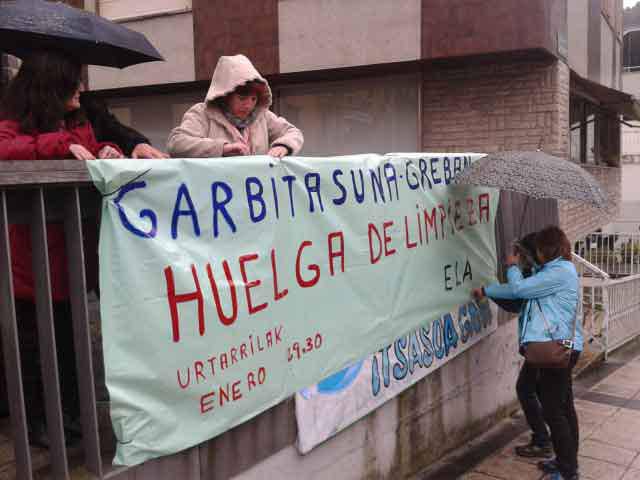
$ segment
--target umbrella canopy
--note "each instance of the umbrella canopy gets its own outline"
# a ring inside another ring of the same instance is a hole
[[[142,34],[88,12],[68,6],[62,3],[39,0],[11,0],[0,2],[0,51],[23,57],[35,50],[56,50],[64,52],[79,63],[123,68],[132,65],[151,61],[164,60],[160,54]]]
[[[578,164],[540,152],[509,151],[490,154],[480,159],[456,176],[454,183],[487,186],[512,191],[524,194],[534,198],[548,198],[583,202],[601,209],[606,209],[608,205],[607,197],[596,179]]]

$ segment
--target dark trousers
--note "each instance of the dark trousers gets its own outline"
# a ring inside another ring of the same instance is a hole
[[[568,368],[556,369],[541,368],[539,374],[539,396],[545,420],[551,430],[551,437],[560,473],[567,479],[576,474],[578,466],[577,461],[579,438],[578,418],[575,410],[572,383],[572,371],[578,359],[580,352],[574,351]]]
[[[44,398],[35,303],[28,301],[16,300],[16,315],[19,332],[21,364],[26,408],[29,425],[33,428],[39,424],[45,424]],[[79,399],[71,314],[69,302],[54,302],[53,307],[59,380],[63,410],[69,417],[73,418],[79,416]]]
[[[516,385],[517,395],[528,424],[532,432],[532,440],[535,445],[540,446],[545,446],[550,442],[550,438],[544,418],[542,407],[539,400],[539,387],[540,369],[531,365],[525,361],[520,371]]]

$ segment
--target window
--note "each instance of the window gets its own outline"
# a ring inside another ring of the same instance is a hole
[[[624,34],[623,41],[623,63],[624,69],[626,72],[640,70],[640,26],[635,29],[631,29]]]
[[[595,110],[590,103],[577,97],[572,96],[570,102],[570,157],[572,161],[579,163],[598,164],[598,159],[596,144],[596,137],[597,123]]]
[[[573,162],[595,165],[618,165],[620,154],[620,133],[619,114],[599,107],[578,96],[571,96],[570,105],[570,157]]]

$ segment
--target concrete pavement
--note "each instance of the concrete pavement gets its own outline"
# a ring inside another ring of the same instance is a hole
[[[574,386],[580,431],[579,467],[582,480],[640,480],[640,342],[636,341],[610,356],[609,361],[577,377]],[[529,431],[521,412],[502,422],[481,437],[477,438],[420,474],[416,475],[415,480],[538,480],[543,476],[536,466],[537,459],[524,459],[515,455],[514,446],[529,441]]]

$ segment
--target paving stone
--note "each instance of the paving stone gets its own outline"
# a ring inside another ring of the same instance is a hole
[[[576,399],[574,402],[579,417],[579,419],[582,413],[587,414],[591,416],[595,415],[600,417],[605,418],[613,414],[618,411],[620,407],[618,407],[601,403],[596,403],[591,401],[580,399]]]
[[[581,443],[579,450],[579,454],[584,457],[587,457],[598,460],[606,461],[620,466],[627,467],[631,464],[637,455],[636,452],[612,445],[606,444],[594,439],[588,439]]]
[[[597,429],[601,427],[600,423],[596,424],[587,422],[579,421],[579,429],[580,437],[581,441],[590,438],[592,438],[594,433]]]
[[[487,459],[475,467],[474,471],[506,480],[516,479],[521,480],[539,480],[541,473],[535,465],[524,462],[511,457],[500,455],[496,455]]]
[[[640,470],[635,470],[631,469],[626,472],[622,478],[622,480],[640,480]]]
[[[626,385],[622,382],[610,383],[608,378],[606,381],[599,384],[591,390],[596,392],[608,394],[623,398],[632,398],[638,393],[638,389],[635,387]]]
[[[605,425],[598,428],[592,432],[589,438],[598,440],[598,441],[638,452],[640,452],[640,437],[637,432],[623,429],[614,425]]]
[[[586,457],[580,456],[579,457],[578,461],[581,478],[596,480],[617,480],[621,479],[627,468],[607,462]]]
[[[465,475],[461,477],[458,478],[461,480],[489,480],[504,479],[506,480],[506,477],[499,477],[491,476],[484,474],[476,472],[472,472],[470,473]]]
[[[636,432],[640,432],[640,411],[636,410],[632,410],[623,408],[610,417],[611,418],[604,423],[610,426],[617,427],[624,430],[635,430]]]

